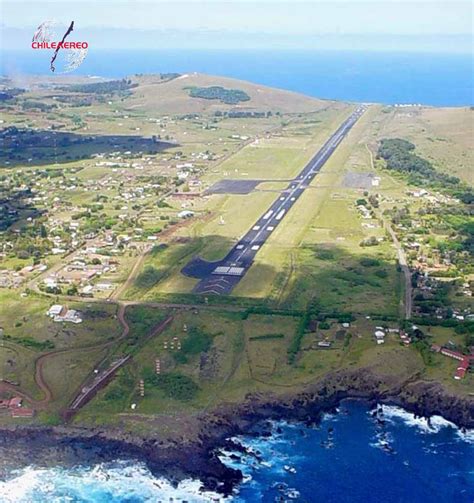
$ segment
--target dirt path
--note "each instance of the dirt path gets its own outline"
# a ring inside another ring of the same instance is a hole
[[[125,318],[125,312],[127,305],[118,303],[117,318],[122,326],[122,331],[119,337],[114,340],[82,347],[68,348],[48,352],[41,355],[35,360],[35,383],[45,396],[39,400],[35,399],[25,392],[16,386],[4,381],[0,381],[0,391],[7,391],[15,394],[30,402],[35,409],[44,409],[54,398],[53,392],[44,378],[44,366],[48,359],[55,357],[60,354],[79,351],[87,351],[97,349],[105,349],[115,344],[123,339],[128,335],[130,328]]]
[[[109,299],[114,300],[118,299],[131,285],[135,280],[138,274],[138,272],[141,268],[146,257],[150,250],[145,250],[138,258],[134,264],[127,278],[124,283],[117,288],[109,297]]]
[[[378,209],[376,211],[377,216],[383,223],[384,227],[388,232],[397,251],[398,261],[404,276],[404,298],[400,300],[403,305],[404,317],[407,321],[411,318],[412,310],[412,290],[411,273],[409,268],[404,250],[395,232],[390,224]],[[366,143],[366,148],[370,156],[371,167],[375,170],[372,151]]]
[[[407,321],[411,318],[412,308],[412,292],[411,273],[407,263],[406,256],[404,251],[393,229],[389,224],[384,221],[385,227],[389,233],[392,239],[394,245],[397,251],[399,264],[404,275],[405,288],[404,289],[404,298],[403,302],[404,310],[404,316]]]

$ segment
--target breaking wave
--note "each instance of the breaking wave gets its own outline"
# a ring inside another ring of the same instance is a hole
[[[385,419],[390,421],[396,419],[401,420],[406,426],[415,427],[422,433],[427,434],[439,433],[442,429],[447,428],[453,429],[458,437],[464,441],[471,443],[474,443],[474,430],[463,430],[459,428],[453,423],[440,416],[436,415],[426,418],[417,417],[413,414],[401,408],[396,406],[382,405],[383,414]]]
[[[30,467],[13,472],[7,481],[0,481],[0,500],[4,503],[34,503],[92,502],[96,503],[137,502],[180,501],[199,502],[226,501],[221,495],[208,491],[202,491],[200,482],[196,480],[184,480],[175,488],[167,479],[154,477],[144,464],[124,461],[118,461],[111,463],[102,463],[92,467],[62,468],[41,468]]]

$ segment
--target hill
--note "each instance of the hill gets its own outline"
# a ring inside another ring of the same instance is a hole
[[[326,106],[329,102],[317,99],[292,92],[229,78],[192,73],[183,75],[167,81],[163,79],[158,75],[135,76],[130,79],[139,86],[132,90],[132,95],[127,101],[131,107],[144,108],[151,112],[157,113],[213,113],[217,111],[239,110],[246,111],[269,111],[287,113],[295,113],[316,111]],[[214,86],[219,86],[225,89],[242,91],[251,99],[235,103],[226,103],[218,99],[208,99],[190,96],[190,88],[206,88]]]
[[[389,107],[380,116],[379,139],[386,137],[396,138],[400,137],[414,143],[422,155],[433,164],[434,168],[451,176],[457,176],[467,183],[472,185],[473,181],[472,167],[474,163],[474,154],[471,147],[474,128],[474,111],[467,107],[450,108],[417,107],[401,108]]]

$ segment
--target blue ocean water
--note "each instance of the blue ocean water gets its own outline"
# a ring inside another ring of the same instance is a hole
[[[337,415],[327,415],[317,428],[283,422],[273,423],[274,434],[270,437],[245,436],[233,439],[247,448],[249,454],[223,452],[219,455],[224,462],[243,471],[246,479],[234,496],[225,500],[216,494],[200,491],[200,481],[187,480],[174,489],[165,479],[153,477],[145,466],[134,462],[120,461],[88,467],[39,469],[31,467],[13,472],[7,481],[0,482],[0,502],[5,503],[60,503],[65,502],[86,503],[152,503],[160,501],[189,502],[229,501],[236,502],[264,502],[285,501],[337,503],[453,503],[472,503],[474,499],[474,431],[463,433],[441,417],[432,417],[431,424],[395,407],[383,406],[383,421],[376,421],[365,404],[351,401],[343,403]]]
[[[396,407],[383,407],[383,422],[375,420],[362,402],[345,402],[338,415],[327,415],[318,428],[304,428],[300,425],[281,423],[274,425],[281,431],[270,438],[240,439],[241,443],[261,456],[263,463],[248,455],[237,461],[228,459],[232,466],[241,468],[249,478],[241,488],[237,501],[286,501],[294,499],[300,502],[349,503],[381,502],[386,503],[472,503],[474,499],[474,431],[464,435],[441,417],[432,418],[431,425]]]
[[[125,50],[119,51],[95,50],[91,48],[83,64],[75,73],[83,75],[96,75],[108,77],[121,77],[137,73],[195,72],[227,76],[294,91],[321,98],[363,102],[398,103],[417,103],[438,106],[462,106],[474,104],[473,58],[470,54],[405,53],[389,52],[286,50]],[[0,69],[3,75],[11,75],[20,78],[24,74],[47,74],[49,67],[49,52],[30,51],[4,51],[0,60]]]

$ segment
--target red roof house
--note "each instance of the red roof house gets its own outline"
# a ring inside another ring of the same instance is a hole
[[[22,404],[22,398],[20,397],[14,397],[10,399],[8,407],[11,409],[13,409],[20,408]]]
[[[470,360],[469,357],[465,357],[461,362],[457,368],[454,378],[457,380],[463,379],[468,369],[470,364]]]
[[[463,354],[455,351],[453,351],[443,347],[440,352],[444,355],[456,359],[460,361],[463,361],[465,357]]]
[[[20,417],[33,417],[35,412],[33,409],[32,409],[21,407],[17,408],[15,408],[11,410],[11,416],[15,418]]]

